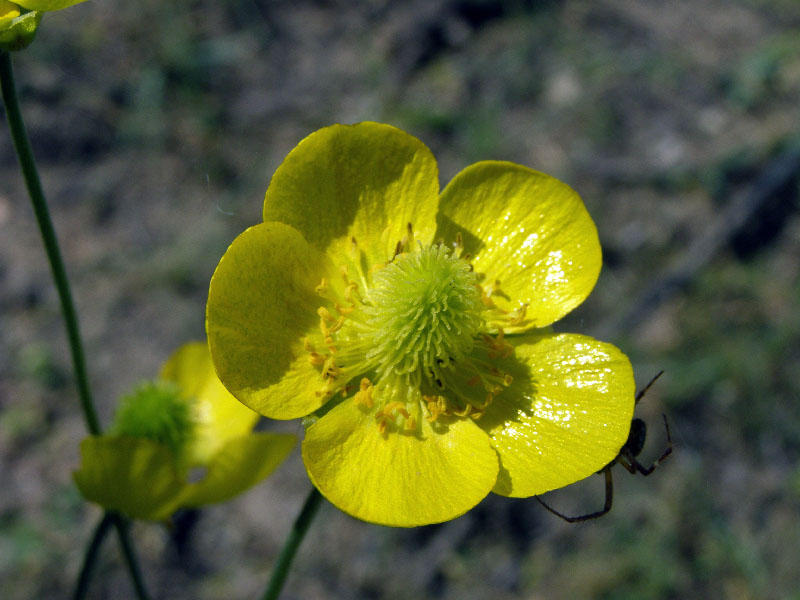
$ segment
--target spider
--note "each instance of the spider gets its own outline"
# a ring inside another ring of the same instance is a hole
[[[642,450],[646,440],[646,424],[642,419],[633,418],[629,435],[617,456],[597,473],[605,475],[605,503],[602,510],[578,516],[570,517],[554,509],[542,500],[539,496],[535,496],[536,500],[550,512],[570,523],[580,522],[598,518],[608,513],[612,509],[613,495],[613,482],[611,470],[615,464],[620,464],[631,474],[639,473],[644,476],[650,475],[672,452],[672,442],[669,427],[666,416],[662,414],[667,438],[667,447],[660,457],[648,467],[643,466],[636,458]],[[648,384],[634,396],[636,405],[659,377],[663,374],[663,370],[654,376]]]

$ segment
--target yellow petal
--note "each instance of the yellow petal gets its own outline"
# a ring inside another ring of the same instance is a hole
[[[85,1],[86,0],[14,0],[17,4],[29,10],[42,11],[51,11],[60,10]]]
[[[615,347],[580,334],[547,334],[508,339],[515,347],[516,364],[510,360],[500,368],[508,370],[514,378],[512,385],[501,393],[478,424],[488,432],[500,457],[501,467],[494,492],[505,496],[526,497],[562,487],[595,473],[615,458],[627,438],[633,414],[635,386],[630,361]]]
[[[574,309],[589,295],[598,277],[602,258],[596,228],[578,195],[567,185],[545,174],[509,162],[487,161],[474,164],[460,172],[442,192],[436,237],[452,242],[459,231],[462,235],[466,252],[470,253],[476,271],[485,275],[484,286],[491,286],[499,279],[501,294],[492,297],[496,304],[506,310],[514,310],[527,303],[527,322],[518,327],[507,327],[506,332],[547,326]]]
[[[160,378],[177,383],[183,397],[193,399],[192,405],[196,428],[191,444],[184,450],[189,464],[205,464],[229,440],[250,432],[259,418],[258,414],[248,408],[231,395],[216,376],[207,343],[203,342],[193,342],[181,346],[166,362],[161,369]]]
[[[323,386],[322,378],[309,362],[303,339],[310,333],[318,331],[319,317],[316,312],[321,303],[314,289],[325,275],[330,275],[324,255],[309,246],[296,229],[281,223],[265,223],[248,229],[236,238],[222,258],[211,280],[206,318],[207,337],[217,374],[225,386],[238,400],[263,415],[277,419],[291,419],[306,415],[320,407],[324,400],[314,393]]]
[[[195,507],[207,504],[226,501],[256,484],[269,475],[283,462],[297,441],[295,436],[283,434],[255,433],[231,439],[211,460],[205,477],[197,483],[190,484],[181,499],[181,507]]]
[[[21,12],[13,3],[3,2],[0,5],[0,51],[18,51],[28,46],[33,40],[43,13],[39,11]]]
[[[439,187],[437,165],[430,151],[422,142],[398,129],[384,124],[366,122],[353,125],[335,125],[319,130],[305,138],[290,153],[276,171],[266,193],[263,211],[264,221],[279,221],[296,227],[313,247],[327,251],[332,256],[346,256],[353,237],[365,254],[369,265],[382,263],[392,258],[397,242],[407,236],[407,223],[413,223],[414,238],[428,244],[433,237]]]
[[[7,0],[0,0],[0,27],[3,27],[4,25],[20,15],[20,8],[18,5]]]
[[[94,502],[106,509],[123,513],[130,517],[151,520],[165,520],[177,509],[185,484],[178,474],[173,455],[167,447],[149,439],[126,436],[91,436],[82,441],[80,447],[82,459],[80,469],[72,474],[76,485],[87,500]]]
[[[380,433],[373,416],[348,398],[308,429],[302,447],[303,459],[312,482],[329,501],[348,514],[366,521],[384,525],[410,527],[446,521],[462,515],[484,498],[492,488],[497,476],[497,456],[490,446],[488,437],[471,419],[457,420],[436,431],[422,418],[420,433],[416,436],[398,432]]]

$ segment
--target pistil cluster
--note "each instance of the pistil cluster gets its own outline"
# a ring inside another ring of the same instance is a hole
[[[423,417],[431,423],[447,417],[479,419],[496,396],[511,383],[511,376],[496,366],[496,362],[511,355],[514,349],[505,341],[502,327],[487,322],[502,317],[510,321],[524,318],[524,307],[520,314],[500,314],[462,250],[460,237],[452,249],[442,243],[426,246],[414,242],[410,223],[407,236],[397,244],[395,254],[389,262],[363,270],[364,261],[356,240],[352,240],[353,260],[340,268],[343,285],[333,285],[324,278],[315,290],[326,302],[318,308],[320,334],[306,338],[305,345],[310,363],[317,367],[324,384],[316,393],[329,399],[340,393],[373,413],[381,433],[392,431],[416,432]]]

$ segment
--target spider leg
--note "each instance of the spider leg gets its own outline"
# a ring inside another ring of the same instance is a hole
[[[564,514],[556,510],[543,501],[539,496],[534,496],[541,505],[550,512],[567,522],[572,523],[580,522],[598,518],[606,514],[611,510],[613,501],[613,480],[610,467],[606,467],[603,471],[605,478],[605,504],[602,510],[587,514],[571,517]]]
[[[637,404],[655,382],[664,372],[664,370],[661,370],[655,375],[645,387],[636,394],[635,399],[635,404]]]
[[[650,475],[660,464],[664,460],[671,454],[673,448],[670,431],[666,415],[662,414],[665,426],[667,441],[667,447],[659,458],[652,463],[649,467],[645,467],[634,458],[632,457],[628,457],[632,466],[641,474],[644,476]]]

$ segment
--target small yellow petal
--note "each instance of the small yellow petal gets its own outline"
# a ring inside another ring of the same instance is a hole
[[[599,275],[602,259],[596,228],[578,195],[567,185],[547,175],[510,162],[486,161],[474,164],[460,172],[442,192],[436,237],[451,242],[461,233],[465,252],[471,254],[471,262],[477,272],[485,276],[483,284],[486,289],[496,288],[500,291],[491,298],[502,309],[511,311],[527,305],[523,323],[504,327],[509,332],[547,326],[567,314],[589,295]]]
[[[18,5],[7,0],[0,0],[0,27],[4,26],[4,25],[20,15],[20,8]]]
[[[81,467],[72,474],[76,485],[87,500],[94,502],[106,509],[120,512],[130,517],[157,521],[166,519],[177,509],[186,484],[179,475],[172,452],[165,446],[149,439],[126,436],[91,436],[81,442]]]
[[[177,383],[183,397],[192,399],[193,416],[196,426],[191,444],[185,451],[189,464],[205,464],[229,440],[250,432],[259,418],[258,414],[248,408],[231,395],[216,376],[207,343],[203,342],[193,342],[184,345],[174,352],[162,367],[160,378]]]
[[[16,0],[16,3],[29,10],[40,11],[54,11],[63,9],[85,1],[86,0]]]
[[[14,3],[0,1],[0,50],[18,51],[28,46],[33,40],[43,13],[39,11],[22,12]]]
[[[483,499],[495,484],[498,467],[497,456],[490,446],[488,436],[470,419],[454,420],[444,425],[445,418],[433,425],[423,418],[419,423],[418,434],[396,431],[381,433],[372,412],[348,399],[328,413],[308,429],[302,447],[303,458],[311,480],[325,497],[343,511],[357,518],[378,524],[407,527],[443,522],[461,516]]]
[[[290,419],[304,416],[320,407],[326,399],[316,394],[323,383],[318,371],[309,361],[303,340],[311,333],[318,331],[320,298],[315,289],[328,273],[324,255],[309,246],[296,229],[281,223],[265,223],[248,229],[233,242],[221,260],[211,280],[206,315],[206,329],[213,362],[220,380],[237,399],[261,414],[274,419]]]
[[[615,458],[627,438],[633,414],[635,386],[630,361],[615,346],[581,335],[544,333],[538,336],[531,335],[520,338],[507,338],[515,347],[516,362],[507,358],[501,367],[513,376],[513,383],[499,395],[478,424],[488,432],[500,457],[501,469],[494,492],[506,496],[527,497],[565,486],[595,473]]]
[[[383,124],[366,122],[353,125],[335,125],[321,129],[302,140],[277,169],[266,192],[263,211],[264,221],[278,221],[291,225],[300,231],[309,244],[335,257],[347,257],[353,238],[364,252],[369,266],[392,259],[397,242],[406,237],[408,224],[412,222],[414,238],[426,244],[433,240],[439,187],[437,165],[431,153],[423,143],[399,129]]]
[[[256,484],[269,475],[283,462],[297,441],[295,436],[283,434],[255,433],[231,439],[210,461],[206,475],[200,482],[189,485],[180,500],[181,506],[194,507],[228,500]]]

